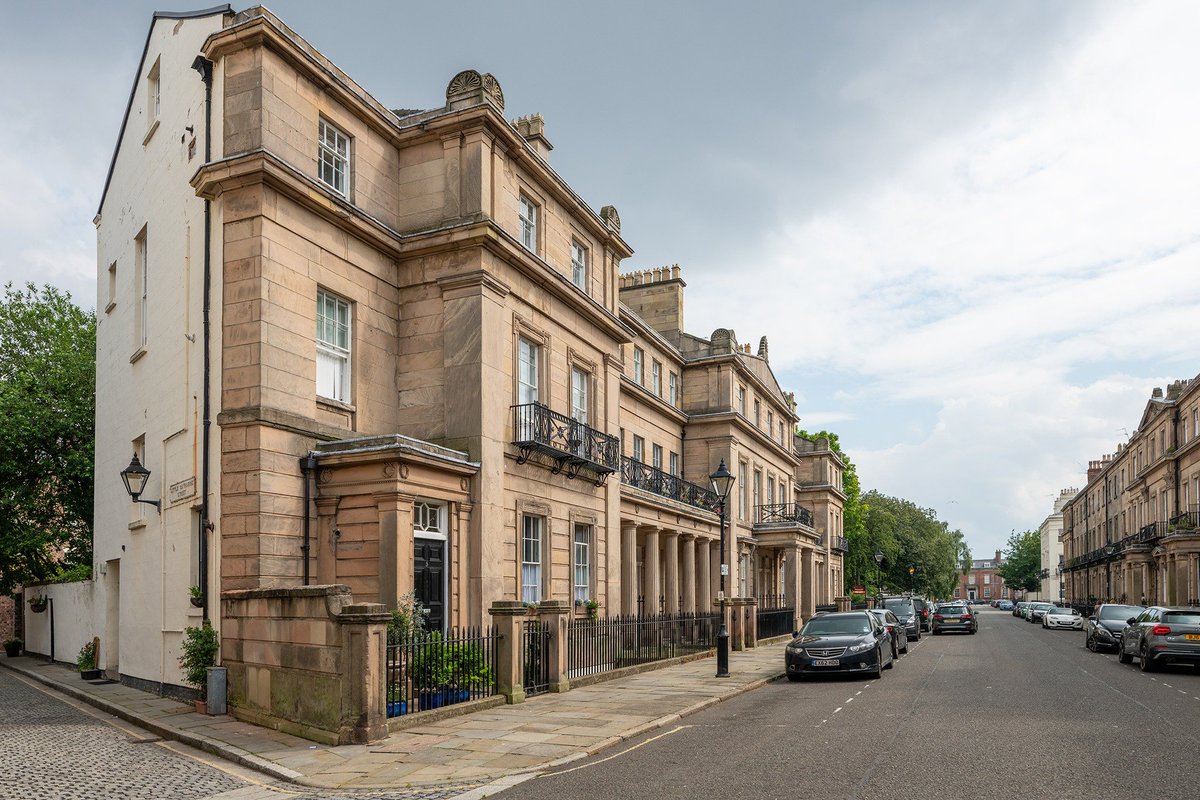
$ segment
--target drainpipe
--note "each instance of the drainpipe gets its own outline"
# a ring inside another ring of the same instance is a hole
[[[310,483],[317,466],[317,461],[313,453],[309,452],[305,457],[300,459],[300,468],[303,474],[303,502],[304,506],[303,529],[303,540],[301,548],[303,555],[303,585],[308,586],[310,582],[310,550],[311,508],[312,496],[310,492]]]
[[[204,204],[203,299],[203,375],[201,489],[202,497],[199,524],[199,583],[203,593],[202,618],[206,623],[210,617],[209,591],[208,534],[214,527],[210,519],[209,499],[210,487],[211,368],[210,339],[211,281],[211,203],[206,197]],[[205,86],[205,110],[204,163],[209,163],[212,157],[211,142],[213,62],[199,54],[191,65],[199,74]]]

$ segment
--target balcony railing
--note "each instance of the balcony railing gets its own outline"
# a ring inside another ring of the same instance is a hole
[[[831,543],[832,549],[843,552],[848,552],[848,539],[843,536],[834,536]]]
[[[781,503],[779,504],[768,504],[756,506],[755,520],[757,524],[794,524],[798,523],[809,527],[813,525],[812,511],[800,505],[792,503]]]
[[[608,475],[620,469],[620,446],[618,438],[599,431],[583,423],[553,411],[538,402],[514,406],[514,443],[519,449],[518,463],[525,463],[535,451],[550,457],[555,462],[551,472],[556,474],[565,470],[569,478],[575,478],[584,467],[597,474],[596,484],[602,484]]]
[[[1195,530],[1200,528],[1200,512],[1193,507],[1193,510],[1184,512],[1176,515],[1170,519],[1168,526],[1168,532],[1179,532]]]
[[[662,470],[629,457],[621,457],[621,473],[622,483],[702,509],[715,512],[719,497],[712,490],[685,480]]]

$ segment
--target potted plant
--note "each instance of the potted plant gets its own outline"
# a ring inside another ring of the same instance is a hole
[[[598,601],[593,599],[588,599],[584,604],[587,613],[587,617],[591,620],[596,620],[598,617],[598,611],[602,604]]]
[[[97,641],[93,639],[82,646],[77,657],[76,666],[80,673],[80,677],[84,680],[95,680],[101,677],[101,670],[97,669],[96,659],[97,657]]]
[[[28,601],[32,612],[39,613],[46,611],[48,604],[48,598],[44,595],[34,595]]]
[[[191,605],[198,608],[203,607],[204,601],[204,593],[201,587],[197,585],[192,585],[189,589]]]
[[[440,632],[436,631],[427,635],[423,642],[414,651],[410,667],[413,688],[421,711],[439,707],[445,703],[444,690],[449,685],[451,674],[451,666],[449,660],[450,652]]]
[[[387,692],[387,718],[402,716],[407,714],[407,700],[404,694],[403,688],[399,686],[389,686]]]
[[[491,684],[493,680],[493,673],[484,651],[476,644],[465,644],[454,648],[446,655],[449,669],[448,685],[444,693],[444,703],[449,704],[470,700],[472,690],[478,690]]]
[[[206,620],[200,628],[190,627],[185,629],[179,661],[184,681],[197,689],[199,696],[195,701],[196,713],[207,713],[207,669],[216,664],[216,657],[219,650],[219,640],[216,632]]]
[[[19,656],[24,642],[18,638],[14,638],[5,641],[3,645],[5,653],[8,657],[13,658]]]

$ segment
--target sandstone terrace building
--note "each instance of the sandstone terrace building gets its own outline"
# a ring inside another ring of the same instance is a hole
[[[728,507],[727,596],[779,598],[805,618],[842,592],[842,463],[826,442],[798,439],[795,403],[771,372],[765,336],[755,352],[725,328],[703,337],[684,332],[684,278],[679,267],[620,272],[632,253],[613,205],[596,212],[550,167],[551,146],[540,115],[506,120],[503,92],[495,77],[467,69],[450,80],[443,108],[389,110],[265,8],[154,15],[99,209],[95,582],[47,591],[63,593],[58,652],[73,652],[94,634],[101,639],[100,664],[113,679],[178,695],[181,631],[208,618],[219,631],[235,715],[320,737],[303,703],[346,685],[355,669],[341,653],[353,625],[412,590],[431,608],[434,627],[488,624],[494,602],[560,600],[581,615],[591,600],[612,615],[710,609],[718,587],[718,520],[707,477],[723,459],[737,479]],[[143,497],[162,507],[131,503],[118,478],[133,453],[151,472]],[[27,649],[49,652],[45,620],[32,620]],[[191,584],[201,588],[201,605],[188,602]]]
[[[1086,486],[1063,509],[1064,592],[1068,600],[1082,606],[1107,601],[1200,606],[1200,381],[1193,378],[1174,381],[1165,390],[1155,387],[1134,433],[1112,453],[1089,462]]]

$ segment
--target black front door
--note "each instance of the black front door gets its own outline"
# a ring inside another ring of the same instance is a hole
[[[445,627],[444,573],[445,565],[445,541],[415,537],[414,590],[416,600],[429,610],[426,626],[430,631],[442,631]]]

